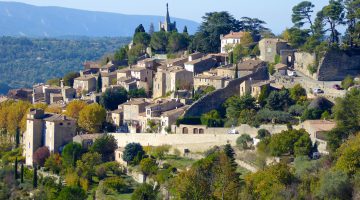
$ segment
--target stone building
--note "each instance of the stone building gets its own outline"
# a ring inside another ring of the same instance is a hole
[[[163,30],[162,29],[166,32],[169,32],[177,30],[176,26],[176,22],[174,21],[175,22],[171,23],[169,12],[169,9],[168,4],[166,4],[167,10],[166,16],[165,17],[165,21],[163,22],[159,22],[159,30]]]
[[[25,88],[22,88],[18,89],[13,89],[8,91],[7,96],[9,98],[17,100],[29,101],[32,102],[32,95],[33,91],[34,90]]]
[[[235,32],[231,31],[229,34],[225,35],[220,35],[221,45],[221,53],[226,53],[231,52],[235,45],[240,44],[241,42],[242,37],[244,36],[246,32]],[[230,49],[227,49],[228,48]]]
[[[194,75],[207,71],[217,66],[217,60],[211,56],[205,56],[207,57],[202,57],[185,63],[184,65],[186,70],[194,73]]]
[[[164,96],[169,92],[174,92],[177,90],[189,90],[192,88],[193,82],[193,73],[189,71],[186,70],[182,67],[174,66],[176,67],[164,68],[158,68],[158,70],[155,75],[153,87],[153,98],[156,98]]]
[[[194,77],[194,88],[196,91],[199,87],[204,86],[212,86],[216,89],[220,89],[225,87],[229,79],[230,81],[230,78],[219,76],[213,75],[209,75],[201,74],[199,75]]]
[[[96,86],[97,80],[95,76],[91,75],[83,75],[85,76],[81,76],[74,79],[74,82],[73,87],[78,93],[82,93],[83,91],[87,92],[91,92],[96,90]]]
[[[114,70],[114,72],[103,72],[101,73],[102,83],[102,91],[105,92],[105,91],[108,87],[112,85],[116,85],[117,83],[117,74]]]
[[[27,116],[26,127],[26,131],[23,135],[24,153],[26,165],[31,166],[33,165],[33,155],[37,149],[43,146],[47,146],[51,153],[57,153],[61,152],[61,148],[66,144],[71,141],[76,134],[76,120],[67,117],[63,115],[55,114],[44,113],[44,111],[40,109],[31,109]]]
[[[289,45],[288,45],[286,41],[276,38],[264,38],[266,39],[262,39],[259,43],[260,57],[261,60],[272,63],[275,61],[275,58],[277,55],[280,56],[282,50],[286,50],[291,49]]]
[[[101,134],[84,134],[80,135],[77,135],[71,139],[73,140],[71,141],[81,144],[82,148],[84,149],[88,149],[95,141],[97,139],[103,135]]]
[[[66,102],[66,103],[74,99],[76,95],[76,90],[68,86],[64,86],[63,81],[62,79],[60,82],[60,87],[58,86],[53,86],[42,84],[38,84],[33,86],[32,99],[32,103],[42,103],[51,104],[59,102],[59,101]]]

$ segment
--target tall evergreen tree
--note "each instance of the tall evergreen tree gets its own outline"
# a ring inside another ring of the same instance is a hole
[[[100,71],[97,79],[96,90],[97,93],[101,92],[102,88],[102,77]]]
[[[239,78],[238,73],[239,69],[238,71],[238,64],[236,64],[235,71],[235,79]]]
[[[21,128],[17,127],[15,137],[16,144],[16,148],[18,148],[20,143],[20,129]]]
[[[184,34],[188,34],[188,30],[187,26],[184,26],[183,32]]]
[[[21,167],[21,171],[20,175],[21,183],[25,182],[24,181],[24,165],[22,162]]]
[[[33,188],[37,188],[38,184],[37,170],[37,166],[35,164],[34,168],[33,177]]]
[[[14,174],[15,180],[18,179],[18,170],[17,172],[18,168],[18,161],[17,157],[16,157],[14,165]]]
[[[304,24],[309,23],[310,25],[310,29],[312,33],[313,34],[314,34],[313,27],[313,23],[311,17],[312,12],[313,14],[313,8],[316,6],[309,1],[304,1],[302,2],[301,2],[297,5],[293,7],[292,22],[294,23],[295,27],[299,28],[303,27]]]

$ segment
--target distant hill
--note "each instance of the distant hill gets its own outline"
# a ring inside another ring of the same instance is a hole
[[[139,24],[143,24],[146,30],[152,22],[155,26],[155,30],[158,29],[158,22],[164,20],[163,16],[129,15],[113,13],[88,11],[57,7],[42,7],[30,5],[22,3],[6,2],[0,2],[0,36],[54,37],[65,36],[77,36],[100,37],[107,36],[111,37],[132,36],[134,30]],[[176,21],[178,30],[182,31],[185,24],[188,28],[188,32],[192,33],[196,31],[199,24],[196,22],[189,20],[175,18],[171,18],[172,21]]]
[[[122,37],[84,38],[86,37],[67,39],[37,38],[13,37],[5,36],[7,37],[0,37],[0,94],[6,94],[9,89],[24,87],[31,87],[35,83],[40,83],[52,78],[58,78],[71,71],[78,71],[83,68],[82,63],[85,61],[93,61],[98,60],[106,54],[111,53],[120,47],[129,43],[132,38]]]

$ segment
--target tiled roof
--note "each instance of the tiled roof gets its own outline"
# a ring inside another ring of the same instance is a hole
[[[230,33],[224,36],[223,37],[223,38],[228,39],[233,39],[231,38],[238,39],[242,38],[245,34],[247,32],[230,32]]]

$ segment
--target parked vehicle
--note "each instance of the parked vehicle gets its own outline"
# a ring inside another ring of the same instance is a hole
[[[288,76],[296,77],[297,75],[296,71],[294,71],[288,70]]]
[[[320,94],[325,92],[321,89],[319,88],[314,88],[313,91],[314,94]]]
[[[331,87],[334,89],[338,90],[342,90],[341,86],[337,84],[335,84]]]

